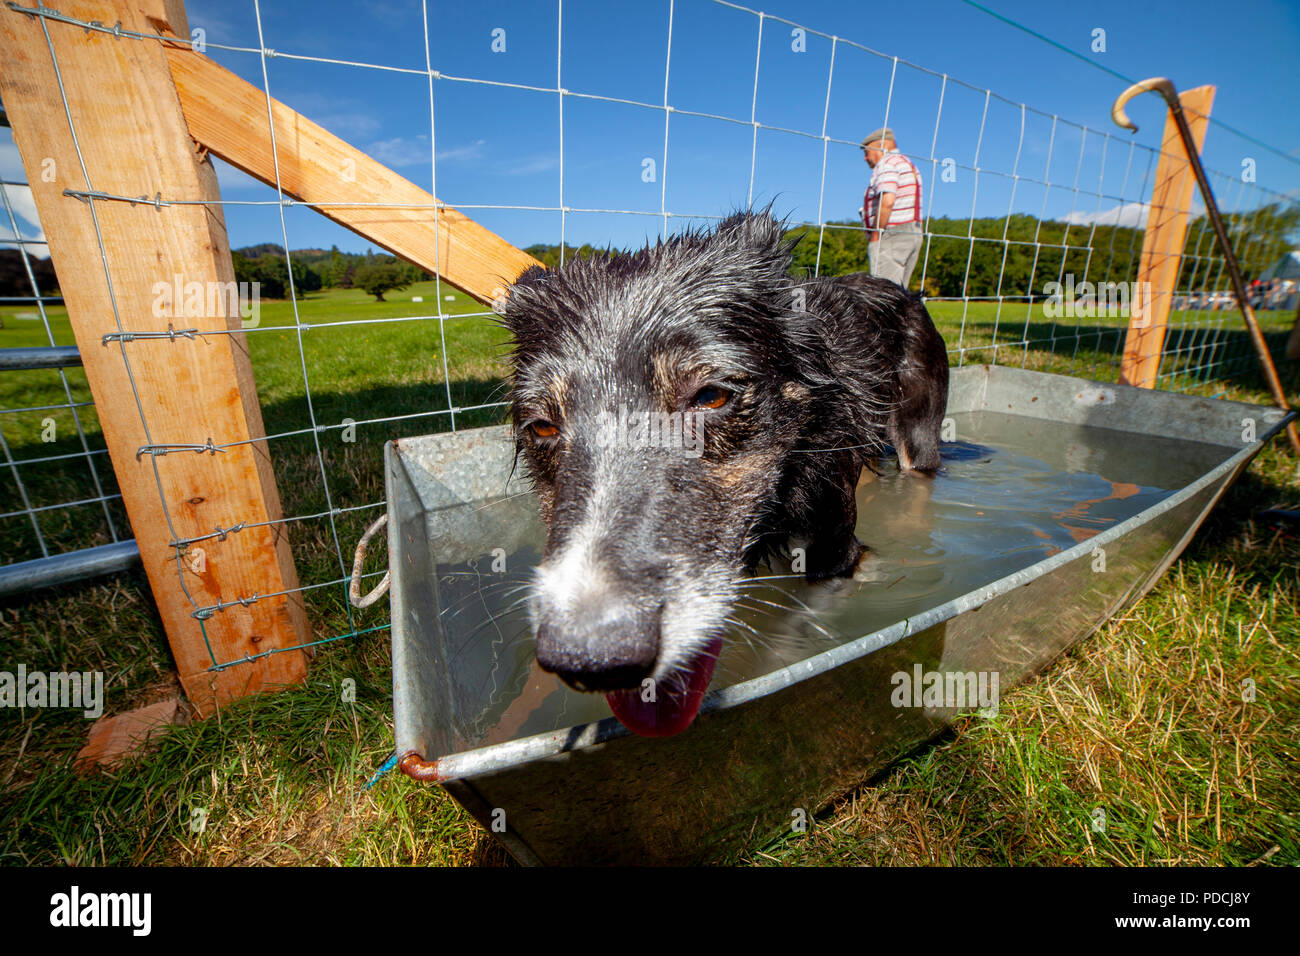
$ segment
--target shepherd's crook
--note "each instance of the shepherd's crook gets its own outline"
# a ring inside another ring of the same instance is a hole
[[[1199,187],[1233,284],[1233,289],[1275,402],[1283,411],[1290,408],[1271,356],[1250,304],[1237,260],[1199,156],[1199,152],[1187,123],[1177,91],[1169,78],[1155,77],[1133,84],[1118,97],[1112,108],[1112,118],[1119,126],[1137,132],[1137,127],[1124,112],[1124,105],[1137,94],[1155,90],[1164,97],[1174,118],[1187,157]],[[1300,454],[1300,436],[1292,421],[1287,428],[1287,434],[1296,452]]]

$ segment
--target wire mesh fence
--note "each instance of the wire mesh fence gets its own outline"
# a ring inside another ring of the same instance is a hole
[[[94,404],[66,320],[60,321],[62,310],[42,233],[22,226],[18,209],[29,188],[24,180],[0,178],[0,199],[4,207],[2,252],[6,254],[6,282],[15,294],[4,296],[0,308],[4,351],[0,356],[0,444],[4,470],[0,474],[0,539],[4,544],[4,564],[54,556],[129,540],[131,535],[94,410]]]
[[[347,60],[270,47],[261,4],[255,0],[246,44],[203,43],[207,54],[255,64],[269,112],[285,69],[335,71],[428,87],[427,178],[436,202],[427,208],[434,243],[439,217],[452,207],[491,225],[512,214],[543,224],[554,243],[529,248],[555,266],[632,227],[666,236],[723,218],[722,194],[743,205],[790,199],[789,229],[800,237],[795,266],[808,274],[840,274],[869,268],[862,221],[837,211],[864,186],[860,132],[889,126],[922,178],[923,243],[911,285],[920,291],[948,344],[952,365],[989,361],[1112,381],[1118,379],[1132,295],[1174,295],[1156,386],[1218,395],[1256,363],[1203,208],[1195,198],[1175,288],[1134,291],[1159,148],[1119,133],[1089,127],[848,39],[723,0],[669,1],[656,11],[663,41],[639,38],[660,60],[651,85],[663,96],[622,96],[583,86],[564,27],[574,2],[555,6],[553,75],[533,82],[442,70],[427,2],[410,29],[423,29],[424,66]],[[351,205],[346,177],[332,202],[305,203],[285,194],[278,175],[290,144],[274,141],[276,181],[257,199],[224,195],[219,206],[257,211],[276,236],[285,263],[286,299],[261,302],[257,320],[230,331],[247,339],[286,516],[271,521],[288,531],[317,644],[385,629],[385,605],[358,611],[346,599],[353,544],[385,507],[381,451],[388,439],[502,422],[505,337],[491,310],[433,275],[409,301],[358,304],[341,311],[328,296],[300,296],[294,272],[304,217]],[[0,422],[1,531],[6,563],[130,537],[83,375],[73,368],[6,372]],[[555,156],[549,200],[521,194],[507,170],[493,180],[493,195],[473,194],[447,170],[442,103],[457,98],[484,113],[552,110]],[[1291,197],[1235,170],[1208,172],[1248,278],[1262,280],[1286,253],[1300,213]],[[6,218],[32,294],[6,300],[3,317],[23,333],[19,345],[71,345],[67,317],[40,281],[29,250],[44,242],[20,224],[11,192],[26,185],[15,178],[2,183]],[[728,104],[695,87],[673,86],[674,65],[699,55],[704,34],[727,37],[751,86]],[[593,162],[626,162],[627,144],[605,135],[612,112],[636,117],[624,131],[639,151],[635,197],[603,190],[585,172]],[[1255,306],[1271,346],[1279,353],[1295,313],[1294,283],[1257,283]],[[120,316],[123,361],[148,361],[141,340],[193,333],[146,316]],[[112,33],[117,43],[174,43],[178,40],[82,22],[43,7],[26,9],[51,29]],[[139,203],[142,197],[95,192],[93,168],[67,201]],[[150,447],[152,453],[205,450],[211,468],[221,468],[221,447],[196,434],[185,444]],[[273,595],[253,593],[192,607],[200,621]],[[241,522],[201,537],[173,540],[178,564],[207,538],[239,534],[254,524]],[[764,103],[765,90],[790,87],[795,53],[806,97]],[[159,214],[201,200],[149,190]],[[381,577],[383,557],[374,557],[364,580]],[[244,663],[215,658],[213,670]]]

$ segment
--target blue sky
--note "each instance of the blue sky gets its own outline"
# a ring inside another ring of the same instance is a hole
[[[839,43],[830,75],[831,41],[811,34],[796,53],[790,26],[766,20],[754,101],[758,17],[708,0],[676,0],[667,99],[675,109],[739,118],[747,125],[673,113],[664,167],[664,111],[577,97],[564,98],[562,194],[559,96],[441,78],[434,85],[437,193],[451,204],[582,207],[714,216],[746,203],[752,186],[754,199],[803,222],[854,217],[868,174],[857,148],[833,142],[826,148],[824,193],[822,122],[830,138],[854,141],[888,117],[903,150],[916,159],[926,183],[928,211],[936,215],[1004,215],[1010,210],[1084,222],[1137,216],[1149,189],[1150,155],[1129,145],[1158,145],[1164,105],[1151,93],[1131,103],[1130,114],[1142,128],[1135,138],[1113,126],[1108,109],[1125,83],[958,0],[929,0],[884,6],[836,0],[752,0],[755,9],[866,45],[884,57]],[[987,6],[1128,77],[1169,76],[1181,88],[1210,82],[1218,86],[1213,117],[1281,150],[1285,157],[1213,125],[1205,148],[1206,165],[1227,174],[1214,182],[1224,208],[1252,207],[1269,191],[1300,196],[1300,125],[1294,68],[1300,45],[1300,4],[1251,0],[1233,4],[1229,23],[1221,6],[1198,0],[1138,4],[1105,0],[1089,4],[986,0]],[[429,84],[423,72],[408,74],[274,57],[267,61],[271,93],[427,189],[433,182]],[[668,1],[564,0],[561,83],[571,91],[663,104],[668,36]],[[554,88],[557,69],[557,4],[542,2],[429,3],[432,68],[445,74]],[[420,0],[306,3],[263,0],[265,46],[283,52],[425,70],[425,37]],[[570,212],[564,226],[568,241],[637,245],[664,227],[659,216]],[[252,2],[189,0],[190,21],[213,43],[259,46]],[[469,213],[519,246],[560,240],[560,213],[478,208]],[[300,207],[286,212],[290,248],[317,246],[364,250],[368,242]],[[279,208],[231,205],[226,210],[232,246],[280,240]],[[274,198],[274,192],[219,163],[223,198],[231,202]],[[211,56],[260,87],[263,63],[257,54],[208,49]],[[808,132],[811,137],[762,128],[754,145],[750,108],[762,125]],[[893,56],[975,86],[975,90],[901,63],[894,72]],[[1256,186],[1241,182],[1242,160],[1253,160]],[[943,159],[952,159],[953,183],[935,176]],[[505,52],[492,52],[493,30],[505,30]],[[1092,53],[1095,30],[1105,30],[1105,53]],[[655,181],[644,182],[645,159],[655,161]],[[1026,114],[1022,139],[1021,103],[1051,115]],[[1010,179],[1011,172],[1055,186]]]

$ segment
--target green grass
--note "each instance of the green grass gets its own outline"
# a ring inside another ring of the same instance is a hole
[[[298,302],[298,319],[307,329],[298,334],[291,301],[263,303],[258,328],[247,335],[268,435],[306,431],[313,419],[326,430],[320,434],[326,474],[337,478],[340,500],[329,487],[335,505],[364,504],[382,499],[380,449],[386,439],[446,429],[449,393],[454,407],[471,407],[499,399],[505,336],[501,329],[483,316],[484,308],[462,293],[443,305],[452,316],[440,324],[437,319],[364,325],[339,324],[365,320],[427,315],[436,310],[434,282],[419,283],[381,303],[357,290],[330,290]],[[94,407],[0,416],[0,431],[16,459],[71,455],[81,452],[78,419],[89,449],[105,448]],[[117,487],[106,456],[98,455],[90,465],[82,456],[20,468],[19,474],[32,506],[38,507],[97,498],[95,479],[111,494]],[[293,434],[272,441],[287,514],[314,514],[326,509],[326,492],[312,434]],[[110,519],[121,533],[129,526],[120,503],[112,502],[107,519],[103,505],[91,504],[43,512],[36,517],[51,552],[110,542]],[[91,399],[83,370],[9,372],[0,377],[0,409],[41,407]],[[32,308],[0,307],[0,348],[50,344],[42,322],[15,316],[36,314]],[[8,560],[31,559],[42,554],[29,517],[0,518],[0,548]],[[20,510],[23,501],[11,469],[0,467],[0,513]],[[74,344],[65,309],[47,309],[55,344]],[[414,415],[401,422],[357,426],[355,442],[343,442],[343,421]],[[458,428],[501,421],[500,410],[488,409],[456,416]],[[444,332],[449,345],[450,388],[444,375],[441,343]],[[311,404],[309,412],[303,365],[308,369]],[[49,420],[55,442],[41,441]],[[308,533],[315,548],[320,521]]]
[[[746,851],[740,858],[754,863],[1202,863],[1300,863],[1300,810],[1292,736],[1300,710],[1296,638],[1300,631],[1299,544],[1251,522],[1256,509],[1300,506],[1300,475],[1284,444],[1275,441],[1222,503],[1180,561],[1148,596],[1041,676],[1005,697],[996,720],[962,719],[938,742],[912,754],[820,815],[810,833]],[[0,711],[0,860],[13,863],[496,863],[505,856],[442,791],[390,774],[369,791],[362,786],[391,750],[391,669],[387,632],[383,630],[321,647],[304,686],[231,706],[215,719],[173,729],[153,752],[118,770],[80,778],[70,768],[89,723],[73,713]],[[382,442],[446,428],[449,391],[458,408],[495,401],[502,374],[503,333],[481,317],[448,317],[450,387],[443,373],[438,320],[367,325],[340,323],[433,312],[432,282],[373,302],[361,293],[330,290],[297,304],[315,419],[326,431],[273,439],[272,450],[287,515],[324,511],[327,498],[338,509],[382,501]],[[143,574],[138,571],[0,603],[0,668],[103,670],[109,714],[176,694],[169,653]],[[1020,304],[935,302],[930,308],[952,347],[962,347],[966,362],[987,360],[1115,380],[1125,320],[1052,321]],[[293,432],[309,424],[297,330],[291,302],[269,302],[248,337],[269,435]],[[1207,394],[1265,403],[1249,346],[1233,313],[1195,314],[1191,320],[1222,319],[1223,330],[1183,334],[1171,384]],[[342,576],[338,550],[347,554],[373,513],[357,512],[323,520],[294,522],[290,532],[301,580],[313,584]],[[79,451],[71,413],[54,412],[57,442],[40,442],[42,413],[0,417],[0,428],[16,459]],[[337,586],[306,592],[313,638],[320,639],[383,625],[387,606],[349,613]],[[34,505],[76,500],[94,491],[84,460],[24,468],[22,474]],[[45,512],[39,520],[53,551],[109,540],[102,507]],[[57,372],[0,376],[0,408],[61,403],[65,394]],[[31,308],[0,308],[0,347],[48,344],[41,323],[15,317]],[[39,554],[27,518],[0,519],[0,545],[8,561]],[[342,420],[421,415],[359,428],[353,443],[342,442]],[[12,511],[19,500],[11,474],[0,468],[0,500]],[[90,447],[103,447],[92,407],[79,411]],[[457,416],[458,427],[501,421],[499,409]],[[58,344],[72,343],[63,310],[49,310]],[[1198,369],[1192,345],[1215,351],[1218,368]],[[1249,676],[1259,687],[1257,702],[1243,705],[1236,689]],[[81,370],[67,371],[74,401],[88,398]],[[1291,316],[1262,316],[1276,344]],[[460,295],[443,306],[454,314],[482,310]],[[1108,815],[1104,834],[1087,826],[1098,806]],[[357,682],[356,704],[340,699],[348,678]],[[112,487],[111,469],[99,458],[101,482]],[[1292,394],[1298,385],[1294,364],[1284,371]]]

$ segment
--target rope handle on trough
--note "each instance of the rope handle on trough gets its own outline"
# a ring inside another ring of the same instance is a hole
[[[388,519],[387,514],[383,514],[370,525],[361,538],[356,549],[348,594],[351,605],[359,609],[363,609],[373,604],[388,590],[390,582],[390,572],[386,571],[381,581],[376,587],[363,597],[361,593],[361,583],[362,571],[370,540],[380,529],[386,526]]]

